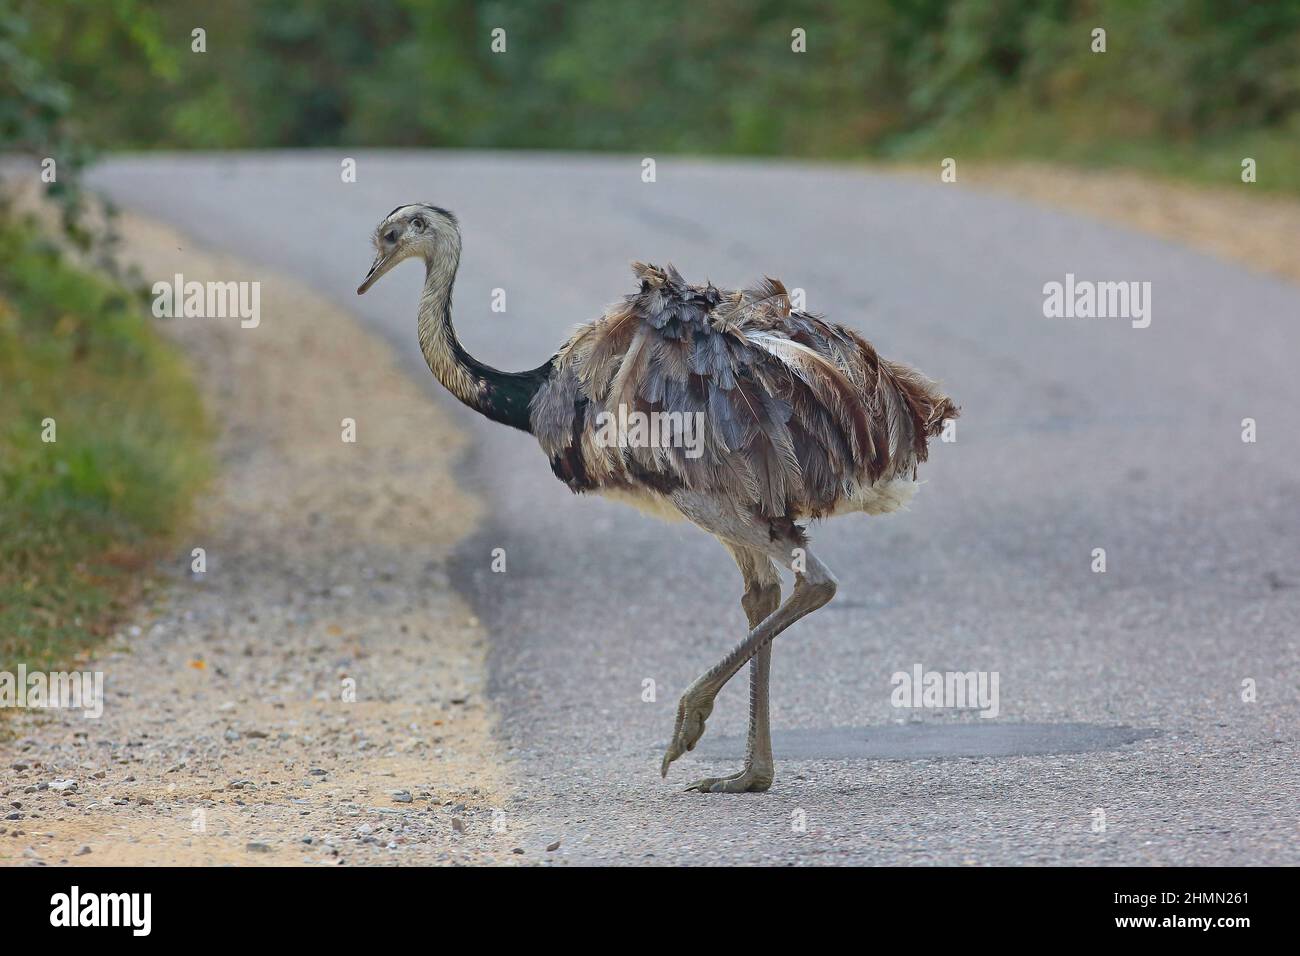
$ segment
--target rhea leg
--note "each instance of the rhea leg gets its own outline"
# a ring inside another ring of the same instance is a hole
[[[774,772],[770,735],[769,710],[769,689],[771,646],[770,640],[757,650],[750,662],[750,717],[744,770],[726,777],[699,779],[685,789],[703,792],[757,792],[767,790],[772,783]],[[744,581],[745,590],[741,600],[751,631],[780,606],[780,581],[773,561],[761,552],[725,544],[740,568]]]
[[[836,590],[837,582],[830,570],[805,547],[798,563],[784,545],[773,542],[764,547],[768,554],[795,570],[795,586],[789,598],[776,611],[765,618],[720,662],[690,685],[680,699],[673,738],[661,764],[661,775],[666,776],[669,765],[685,752],[693,748],[702,735],[716,695],[729,679],[765,645],[796,621],[830,601]]]

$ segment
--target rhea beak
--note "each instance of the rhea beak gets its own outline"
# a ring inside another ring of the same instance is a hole
[[[362,295],[397,262],[394,252],[387,253],[380,251],[376,256],[368,272],[363,281],[357,288],[357,294]]]

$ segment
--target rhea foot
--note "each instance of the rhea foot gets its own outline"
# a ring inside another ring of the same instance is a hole
[[[748,765],[744,770],[726,777],[718,778],[703,778],[689,785],[685,790],[705,793],[730,793],[763,792],[769,789],[773,781],[773,773],[769,770],[764,772]]]
[[[704,691],[697,689],[693,686],[680,698],[673,737],[663,759],[661,766],[661,776],[666,777],[669,765],[684,753],[692,749],[703,735],[706,721],[711,713],[713,705],[713,695],[707,695]]]

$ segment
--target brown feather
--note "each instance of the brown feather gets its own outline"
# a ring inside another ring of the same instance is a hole
[[[663,496],[678,488],[720,495],[766,519],[816,517],[836,511],[855,488],[915,476],[917,463],[926,460],[928,443],[959,410],[931,379],[905,365],[880,358],[871,344],[852,330],[810,314],[792,311],[785,285],[770,277],[739,293],[687,284],[673,268],[633,263],[640,289],[575,334],[554,358],[552,376],[532,400],[532,425],[556,472],[574,491],[636,491]],[[620,405],[628,412],[702,415],[702,455],[692,459],[682,447],[601,447],[596,436],[597,416],[604,411],[618,419]]]

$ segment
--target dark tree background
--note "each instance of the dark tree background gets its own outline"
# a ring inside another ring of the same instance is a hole
[[[30,86],[14,103],[3,89],[5,140],[32,141],[33,128],[15,115],[25,108],[58,113],[95,147],[188,148],[411,146],[584,149],[834,157],[1007,157],[1129,163],[1172,173],[1231,180],[1245,154],[1272,170],[1260,186],[1300,189],[1300,3],[1239,0],[955,0],[574,0],[366,0],[305,0],[297,3],[191,0],[1,0],[0,83],[11,88],[27,60],[53,81]],[[206,29],[207,53],[190,52],[191,30]],[[507,53],[490,52],[491,30],[506,30]],[[791,53],[791,30],[807,31],[807,53]],[[1092,53],[1092,29],[1107,30],[1107,53]]]

